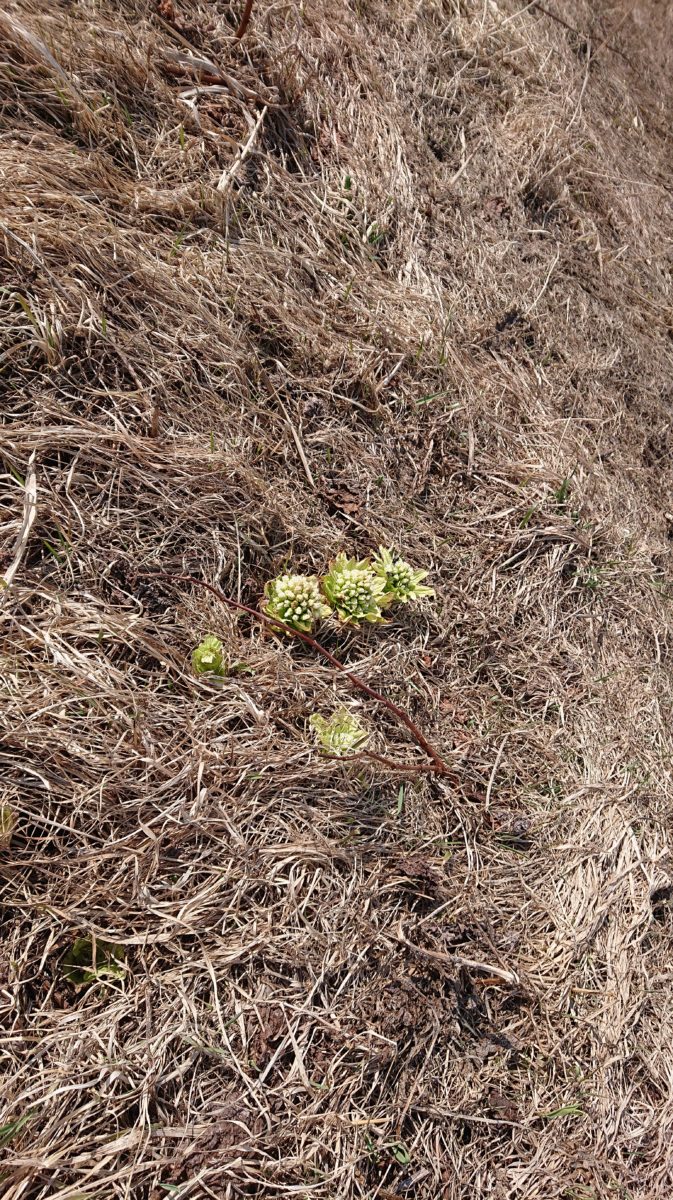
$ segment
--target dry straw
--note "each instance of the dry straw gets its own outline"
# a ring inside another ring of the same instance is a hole
[[[671,343],[670,62],[664,7],[470,0],[221,3],[133,0],[57,4],[12,0],[0,17],[0,576],[0,793],[0,1192],[4,1200],[227,1200],[247,1196],[330,1200],[663,1199],[671,1196],[671,712]],[[430,568],[436,598],[391,612],[387,627],[320,627],[323,648],[271,635],[257,615],[265,583],[289,568],[313,576],[340,551],[361,558],[396,545],[415,566]],[[320,754],[307,730],[308,716],[346,707],[371,736],[356,763]],[[191,650],[216,632],[228,670],[215,684],[191,670]]]

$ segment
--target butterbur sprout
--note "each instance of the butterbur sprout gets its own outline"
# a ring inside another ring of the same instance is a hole
[[[384,619],[382,610],[390,603],[391,597],[387,592],[385,579],[375,572],[370,561],[349,559],[342,551],[331,565],[329,573],[322,580],[323,592],[342,623],[357,627],[364,621],[371,623],[382,623]]]
[[[267,583],[265,587],[263,607],[268,616],[277,618],[291,628],[304,633],[311,633],[315,623],[330,615],[331,610],[322,597],[317,577],[286,573]]]
[[[97,938],[85,937],[76,937],[72,946],[61,959],[61,968],[66,979],[79,988],[95,982],[122,979],[126,973],[125,960],[125,952],[123,947]]]
[[[222,676],[226,674],[226,669],[223,644],[215,635],[207,635],[192,653],[192,665],[196,675],[207,675]]]
[[[327,720],[319,714],[315,714],[310,717],[309,723],[318,744],[323,750],[333,755],[340,757],[346,756],[365,746],[369,739],[369,734],[356,718],[343,705]]]
[[[406,603],[429,596],[435,596],[434,589],[422,585],[421,581],[427,577],[428,571],[415,569],[407,562],[394,554],[391,549],[381,546],[373,562],[374,569],[378,575],[384,582],[385,589],[392,597],[395,602]]]

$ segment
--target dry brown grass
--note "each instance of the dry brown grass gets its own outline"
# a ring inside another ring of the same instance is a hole
[[[672,235],[670,4],[547,3],[561,21],[514,0],[257,1],[245,39],[234,39],[243,4],[137,0],[9,1],[0,19],[0,296],[2,455],[0,568],[14,577],[2,597],[2,798],[16,825],[0,854],[3,900],[0,950],[2,1193],[4,1200],[230,1197],[648,1200],[671,1196],[673,1115],[671,961],[671,563]],[[307,716],[344,701],[374,728],[376,749],[403,761],[421,753],[403,728],[302,645],[277,640],[200,588],[143,576],[194,573],[254,607],[267,580],[289,560],[314,572],[341,548],[363,554],[383,540],[431,570],[438,597],[379,631],[325,634],[330,649],[410,712],[462,781],[321,761],[307,738]],[[78,989],[64,977],[62,958],[79,935],[123,946],[125,977]],[[219,689],[191,676],[190,651],[205,632],[218,633],[235,668]]]

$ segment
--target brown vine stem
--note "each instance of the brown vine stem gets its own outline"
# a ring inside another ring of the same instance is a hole
[[[238,40],[242,39],[246,32],[250,21],[253,5],[253,0],[246,0],[245,6],[240,23],[235,35]]]
[[[545,7],[537,0],[533,0],[529,6],[532,10],[540,12],[580,38],[586,43],[589,44],[591,40],[589,36],[570,24],[557,14]],[[599,45],[596,52],[592,56],[604,47],[619,56],[631,65],[630,61],[624,52],[614,45],[608,42],[604,39]]]
[[[140,577],[195,584],[204,588],[230,608],[247,613],[274,631],[280,630],[302,641],[314,649],[361,691],[391,712],[409,731],[419,746],[430,758],[432,765],[428,765],[425,769],[444,776],[449,776],[459,783],[455,774],[408,714],[391,700],[371,687],[359,676],[350,670],[325,647],[310,635],[292,628],[277,618],[271,618],[259,610],[231,598],[217,587],[195,576],[186,574],[182,575],[157,572],[140,573]],[[417,769],[410,765],[401,769]]]

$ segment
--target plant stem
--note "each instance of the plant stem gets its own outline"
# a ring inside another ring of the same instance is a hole
[[[309,634],[294,629],[277,618],[271,618],[261,611],[231,598],[215,586],[195,576],[152,572],[140,573],[146,577],[195,584],[205,588],[229,607],[249,614],[275,631],[280,630],[302,641],[314,649],[361,691],[391,712],[409,731],[417,743],[432,761],[432,767],[427,768],[435,773],[456,778],[455,774],[438,752],[426,738],[412,718],[400,707],[381,693],[369,686],[360,676],[351,671],[324,646]]]
[[[238,40],[242,39],[248,27],[250,21],[253,5],[253,0],[246,0],[245,6],[240,23],[235,35]]]

